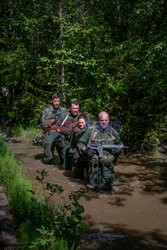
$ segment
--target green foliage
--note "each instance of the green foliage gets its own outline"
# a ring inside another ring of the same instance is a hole
[[[123,126],[122,131],[123,139],[132,143],[136,140],[141,141],[160,126],[165,116],[167,107],[166,101],[167,97],[166,73],[167,55],[166,40],[167,36],[166,15],[167,2],[165,0],[159,1],[152,0],[146,1],[114,1],[97,1],[75,1],[61,0],[63,18],[59,17],[59,1],[46,0],[37,4],[32,1],[6,1],[2,0],[2,14],[0,19],[1,29],[0,41],[1,45],[0,64],[0,80],[3,90],[0,98],[1,114],[7,123],[21,124],[25,127],[30,126],[39,126],[42,112],[48,104],[52,93],[56,92],[67,100],[62,105],[67,107],[72,99],[77,99],[81,104],[81,111],[89,114],[91,118],[96,118],[99,111],[104,110],[110,113],[110,119],[121,120]],[[62,74],[62,66],[64,64],[65,82],[61,84]],[[157,138],[161,143],[165,142],[158,131]],[[158,122],[158,115],[163,115]],[[59,32],[61,23],[63,31]],[[153,123],[153,116],[157,123]]]
[[[42,128],[39,128],[31,126],[32,127],[29,127],[24,131],[26,140],[33,143],[35,145],[39,145],[43,146],[44,135],[42,130],[40,129]]]
[[[58,250],[68,250],[70,249],[68,245],[68,241],[65,239],[56,239],[55,236],[54,230],[50,230],[46,229],[43,227],[40,228],[42,229],[36,229],[38,230],[41,236],[36,239],[29,248],[30,249],[35,249],[33,250],[39,249],[43,249],[43,248],[47,249]]]
[[[16,126],[14,130],[14,135],[17,137],[21,136],[23,132],[23,129],[22,124],[21,126],[20,124]]]
[[[57,202],[56,208],[50,198],[56,193],[62,193],[63,191],[62,187],[56,184],[52,184],[44,181],[44,179],[47,174],[48,173],[44,170],[41,171],[36,171],[41,175],[35,178],[41,183],[44,195],[44,202],[46,206],[47,210],[47,214],[50,219],[50,223],[44,225],[46,226],[36,229],[41,233],[41,237],[40,237],[34,241],[33,246],[35,246],[38,241],[41,245],[46,243],[45,247],[53,247],[53,249],[57,249],[57,244],[62,244],[62,239],[66,239],[68,243],[68,249],[75,249],[79,244],[81,236],[83,236],[89,227],[82,221],[82,217],[81,215],[84,211],[83,206],[79,204],[79,199],[89,191],[81,189],[75,194],[71,193],[69,196],[69,201],[62,204]],[[54,236],[57,240],[57,242],[54,242]],[[67,242],[63,242],[63,244]]]
[[[18,166],[15,158],[14,158],[12,153],[7,147],[1,138],[0,139],[0,170],[1,168],[0,174],[0,178],[3,185],[4,186],[9,200],[13,215],[14,215],[17,221],[24,220],[27,216],[29,213],[31,205],[31,201],[32,197],[31,193],[27,192],[27,190],[32,190],[32,186],[30,181],[24,176],[23,171],[23,167],[21,163]],[[22,208],[24,207],[25,209]]]
[[[157,131],[150,131],[152,132],[148,132],[145,136],[145,140],[143,141],[147,142],[151,142],[153,144],[157,144],[157,146],[160,142],[158,138],[158,136]]]
[[[20,223],[18,228],[17,231],[17,237],[18,245],[18,249],[29,249],[27,248],[31,245],[32,239],[33,239],[37,237],[39,237],[39,233],[35,230],[34,225],[30,220],[28,217],[25,221]]]
[[[1,138],[0,139],[0,178],[7,195],[12,213],[18,228],[17,232],[18,246],[21,249],[64,249],[76,249],[79,245],[81,236],[87,231],[87,225],[82,220],[81,214],[84,212],[84,208],[79,203],[79,199],[88,191],[80,190],[75,194],[69,194],[69,202],[61,204],[59,203],[55,204],[50,200],[54,194],[61,194],[63,191],[63,187],[43,181],[47,174],[46,170],[38,171],[39,176],[36,177],[42,186],[43,190],[43,194],[38,194],[33,192],[32,185],[29,179],[24,174],[23,165],[15,159],[13,155]]]

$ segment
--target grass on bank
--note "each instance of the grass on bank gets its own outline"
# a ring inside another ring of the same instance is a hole
[[[0,178],[1,182],[3,185],[7,194],[14,217],[18,220],[25,218],[30,210],[30,206],[32,197],[32,194],[27,190],[32,190],[32,185],[30,181],[25,176],[23,172],[23,168],[22,164],[18,164],[11,151],[6,145],[3,141],[1,137],[0,140]]]
[[[57,208],[49,209],[50,203],[47,204],[36,198],[33,192],[31,181],[25,176],[23,165],[17,161],[10,150],[0,137],[0,180],[6,192],[10,206],[17,228],[18,249],[53,249],[58,250],[77,249],[80,236],[83,235],[84,227],[82,223],[82,218],[80,214],[84,211],[82,206],[77,202],[82,195],[70,195],[71,204],[61,207],[58,203]],[[60,188],[56,185],[47,183],[47,190],[51,191],[51,196]],[[38,179],[44,187],[44,174],[42,178],[38,177]],[[71,215],[66,218],[66,214],[70,212]]]
[[[42,127],[38,126],[39,127],[27,127],[25,130],[22,125],[18,124],[20,125],[18,125],[14,127],[12,133],[10,134],[12,134],[16,137],[20,137],[20,136],[26,139],[24,140],[29,143],[30,142],[35,145],[42,146],[43,146],[44,137],[44,133],[43,132]],[[10,126],[8,129],[10,133],[11,129]]]

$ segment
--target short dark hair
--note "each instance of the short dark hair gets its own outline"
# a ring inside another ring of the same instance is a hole
[[[71,105],[69,106],[72,106],[72,104],[77,105],[78,105],[80,104],[76,101],[71,101]]]
[[[56,93],[52,95],[52,100],[54,100],[56,98],[60,98],[58,94]]]
[[[88,120],[87,116],[84,114],[80,114],[78,117],[78,122],[80,118],[81,120],[81,118],[85,120],[86,123]]]

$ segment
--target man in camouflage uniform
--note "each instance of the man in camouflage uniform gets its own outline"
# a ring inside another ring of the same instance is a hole
[[[55,141],[59,134],[56,130],[56,123],[61,113],[66,110],[66,109],[60,106],[60,98],[57,94],[53,94],[52,97],[52,104],[47,107],[43,112],[42,117],[42,125],[45,132],[44,141],[44,163],[46,164],[50,164],[54,163],[54,159],[53,161],[54,155]]]
[[[67,110],[61,114],[58,121],[59,123],[57,127],[57,131],[59,132],[59,136],[56,142],[56,145],[58,149],[59,155],[59,157],[63,159],[63,165],[64,169],[68,169],[68,151],[70,147],[70,143],[72,132],[74,128],[78,122],[78,116],[80,115],[79,108],[79,103],[75,101],[72,101],[69,110]]]
[[[107,113],[103,111],[99,113],[99,122],[95,124],[93,130],[87,130],[83,136],[80,139],[78,143],[78,147],[79,147],[81,151],[87,155],[89,160],[89,182],[88,187],[93,189],[97,191],[102,190],[111,190],[113,184],[114,178],[114,165],[117,163],[118,155],[122,152],[118,150],[117,151],[112,149],[103,149],[103,157],[100,158],[98,153],[95,149],[87,148],[88,143],[93,143],[100,144],[104,140],[107,145],[120,144],[121,144],[119,136],[117,132],[110,126],[109,121],[109,117]]]

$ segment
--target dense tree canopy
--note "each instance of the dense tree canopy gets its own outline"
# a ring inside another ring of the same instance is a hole
[[[27,1],[2,0],[0,4],[0,39],[1,51],[0,55],[1,113],[7,123],[21,123],[27,126],[39,124],[42,111],[49,102],[51,93],[58,92],[64,101],[64,105],[68,106],[71,99],[77,99],[81,105],[81,110],[96,119],[98,112],[102,110],[108,111],[112,120],[120,120],[122,124],[121,134],[126,142],[146,141],[154,143],[162,143],[167,142],[166,124],[167,118],[167,78],[167,46],[167,18],[166,14],[167,4],[166,0],[151,0],[147,1],[141,0],[106,0],[102,1],[96,0],[31,0]]]

